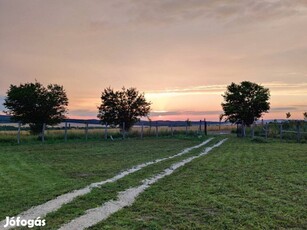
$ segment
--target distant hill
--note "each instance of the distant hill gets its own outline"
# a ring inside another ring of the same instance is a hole
[[[145,120],[136,123],[137,126],[143,125],[146,126],[153,126],[153,127],[157,125],[160,126],[174,126],[178,127],[182,126],[182,127],[186,126],[186,121],[178,121],[160,120],[149,122],[148,120],[144,121]],[[64,122],[79,124],[83,124],[87,123],[91,125],[101,125],[100,120],[96,119],[65,119]],[[0,123],[17,123],[13,121],[11,121],[11,116],[5,115],[0,115]],[[266,120],[263,120],[264,123],[276,122],[280,123],[286,121],[286,119],[278,119],[272,120],[274,119],[270,119]],[[218,125],[219,123],[220,122],[212,121],[207,121],[208,126],[209,125]],[[193,126],[197,126],[199,125],[199,121],[191,121],[191,125]],[[229,125],[232,123],[228,122],[222,122],[223,125]],[[257,121],[258,124],[262,123],[262,119]],[[202,120],[202,124],[203,126],[203,122]]]
[[[11,121],[11,116],[5,115],[0,115],[0,123],[10,123]]]

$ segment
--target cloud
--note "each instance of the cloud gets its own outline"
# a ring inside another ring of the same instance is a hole
[[[188,0],[190,1],[182,0],[155,0],[151,1],[131,0],[129,3],[133,6],[129,11],[132,23],[149,23],[158,25],[162,23],[170,24],[187,20],[200,19],[204,18],[217,20],[221,22],[245,22],[269,20],[279,20],[279,19],[295,15],[303,15],[306,13],[307,5],[305,1],[294,1],[290,0],[278,1],[267,0],[265,1],[243,0],[236,0],[232,1],[226,0],[222,0],[218,1],[214,0]]]
[[[9,84],[38,80],[44,84],[57,83],[64,85],[70,99],[71,114],[96,115],[91,109],[96,109],[101,90],[110,85],[116,88],[133,85],[143,92],[154,102],[153,106],[157,110],[216,110],[220,108],[221,94],[225,92],[227,85],[234,81],[250,80],[271,88],[272,104],[288,106],[297,102],[306,103],[307,87],[304,83],[307,75],[306,62],[306,38],[307,0],[231,0],[114,0],[110,1],[88,0],[0,1],[0,52],[4,55],[0,56],[0,94],[4,94]],[[283,82],[274,84],[273,80]]]
[[[303,109],[307,109],[307,104],[302,105],[304,104],[297,104],[295,105],[291,105],[294,107],[302,109],[305,108]]]
[[[292,83],[276,82],[267,82],[269,83],[264,83],[266,87],[273,88],[282,88],[280,89],[288,88],[286,89],[293,88],[307,88],[307,81],[305,84],[304,82],[300,83]]]
[[[194,116],[203,115],[201,116],[209,115],[213,115],[220,114],[223,112],[221,111],[152,111],[150,114],[150,116],[172,116],[185,115],[190,116],[188,115]]]
[[[307,83],[292,83],[272,82],[270,83],[264,83],[263,85],[268,88],[270,89],[271,95],[300,95],[302,96],[307,95]]]
[[[198,86],[194,86],[183,88],[172,88],[164,90],[161,90],[149,91],[145,95],[151,98],[167,97],[173,97],[188,94],[192,95],[199,94],[219,94],[223,93],[226,89],[226,85],[222,84],[224,85],[210,85]]]
[[[68,117],[87,117],[96,118],[98,113],[98,111],[94,111],[89,109],[71,109],[73,110],[69,110]]]
[[[183,88],[175,88],[163,90],[149,91],[146,94],[147,96],[152,97],[161,97],[168,96],[172,97],[181,95],[196,94],[209,94],[218,95],[222,94],[226,91],[227,85],[223,84],[219,84],[221,85],[210,85],[194,86]],[[266,82],[259,84],[265,87],[270,89],[271,93],[276,94],[303,95],[307,94],[307,82],[305,83],[294,83],[274,82]],[[236,83],[239,84],[239,82]]]
[[[270,112],[277,112],[275,111],[280,112],[284,111],[286,112],[291,111],[295,111],[300,109],[296,107],[290,107],[284,106],[286,107],[274,107],[270,109]]]
[[[266,22],[278,20],[293,16],[304,16],[307,11],[307,5],[305,1],[301,1],[285,0],[281,1],[267,0],[263,1],[247,0],[192,0],[153,0],[149,1],[137,0],[115,0],[111,2],[105,2],[103,1],[94,3],[97,5],[95,10],[91,10],[92,16],[90,20],[90,25],[96,30],[113,30],[117,27],[124,27],[127,29],[132,29],[141,26],[155,26],[160,27],[186,23],[193,23],[195,22],[204,24],[208,23],[214,26],[215,23],[226,25],[237,25]]]

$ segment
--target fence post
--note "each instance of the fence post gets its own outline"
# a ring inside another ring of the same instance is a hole
[[[144,126],[142,121],[141,126],[141,139],[143,139]]]
[[[104,139],[107,140],[107,134],[108,136],[107,129],[107,121],[105,124],[104,135]]]
[[[205,118],[204,120],[204,132],[207,137],[207,123]]]
[[[20,144],[20,136],[21,124],[22,123],[18,122],[18,128],[17,139],[17,143]]]
[[[43,123],[42,131],[42,135],[41,139],[42,137],[42,142],[46,141],[45,140],[45,131],[46,125],[47,124]]]
[[[253,123],[251,129],[251,137],[254,138],[254,129],[255,123]]]
[[[245,122],[242,122],[243,133],[241,134],[243,134],[242,137],[246,137],[246,126]]]
[[[149,136],[151,136],[152,125],[152,121],[150,119],[149,121]]]
[[[67,142],[67,122],[65,122],[65,126],[64,137],[65,142]]]
[[[85,125],[85,138],[87,142],[88,139],[88,123],[85,123],[86,127]]]
[[[124,140],[125,138],[125,122],[123,122],[122,134],[123,138]]]
[[[239,129],[239,123],[237,123],[237,137],[240,137],[239,132],[240,132]]]
[[[280,138],[281,142],[282,140],[283,135],[282,137],[283,134],[283,126],[281,122],[280,125]]]
[[[185,126],[186,135],[188,135],[188,121],[186,121],[186,128]]]
[[[300,142],[300,123],[301,122],[297,121],[297,142]]]
[[[159,134],[158,131],[159,133],[158,126],[158,122],[156,120],[156,137],[160,136],[159,135]]]

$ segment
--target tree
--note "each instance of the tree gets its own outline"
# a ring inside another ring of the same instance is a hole
[[[219,117],[219,131],[221,128],[221,123],[223,119],[224,115],[225,114],[220,114]]]
[[[254,83],[248,81],[244,81],[239,84],[231,83],[228,87],[227,85],[227,90],[223,96],[224,102],[221,104],[224,111],[224,115],[229,122],[236,123],[242,123],[243,127],[251,125],[254,121],[261,117],[263,113],[267,112],[270,108],[270,104],[268,101],[270,97],[269,89]]]
[[[34,83],[29,83],[21,84],[18,86],[14,85],[10,85],[4,104],[7,110],[3,111],[7,114],[12,116],[12,120],[19,122],[23,124],[29,124],[30,128],[32,134],[38,134],[42,132],[43,124],[50,125],[54,125],[60,123],[64,119],[67,112],[66,106],[68,105],[68,99],[63,87],[56,84],[50,84],[45,88],[39,81]]]
[[[186,121],[186,125],[190,127],[192,124],[192,123],[189,119],[189,117]]]
[[[291,117],[291,113],[289,112],[286,113],[286,118],[289,119]]]
[[[307,112],[305,112],[303,113],[304,119],[305,120],[307,120]]]
[[[151,103],[146,101],[144,94],[139,94],[136,88],[132,88],[126,89],[123,87],[121,91],[115,91],[109,87],[105,89],[102,93],[101,99],[102,103],[98,108],[99,110],[97,117],[101,120],[102,123],[107,123],[108,125],[112,125],[119,126],[123,130],[128,131],[136,122],[140,120],[140,117],[147,116],[150,111],[150,107]]]

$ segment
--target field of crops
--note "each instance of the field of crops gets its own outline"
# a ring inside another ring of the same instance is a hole
[[[307,197],[306,190],[307,166],[306,144],[290,143],[282,143],[272,140],[262,143],[256,140],[244,139],[229,136],[225,143],[219,142],[227,136],[204,137],[184,136],[169,138],[160,138],[130,139],[114,141],[100,141],[56,143],[17,145],[0,145],[0,222],[7,216],[15,216],[28,209],[76,189],[83,188],[90,184],[112,178],[119,173],[146,162],[153,162],[112,181],[94,188],[87,193],[74,199],[46,216],[47,225],[42,229],[57,229],[73,220],[83,216],[87,210],[99,207],[111,200],[117,200],[119,193],[140,186],[145,180],[172,168],[174,164],[191,158],[191,161],[179,167],[170,174],[150,185],[127,207],[123,208],[106,219],[96,223],[89,229],[235,229],[273,229],[290,228],[303,229],[307,223]],[[208,155],[201,155],[205,150]]]

